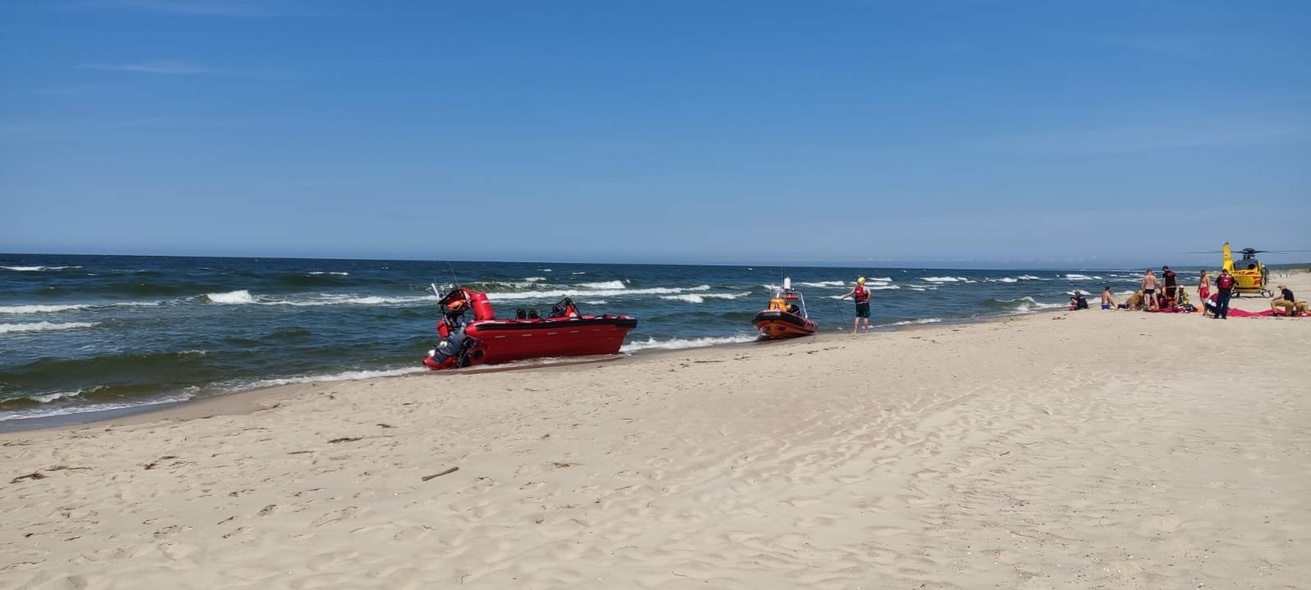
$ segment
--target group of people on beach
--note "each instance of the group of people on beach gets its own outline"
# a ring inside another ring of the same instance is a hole
[[[1179,276],[1167,266],[1163,266],[1161,278],[1157,277],[1152,269],[1147,269],[1140,283],[1141,288],[1121,303],[1115,303],[1110,285],[1106,285],[1101,295],[1101,309],[1106,310],[1140,310],[1154,312],[1198,311],[1197,307],[1190,302],[1186,289],[1179,286]],[[1198,300],[1202,305],[1201,311],[1206,316],[1216,319],[1227,319],[1230,311],[1230,301],[1238,285],[1237,278],[1226,269],[1222,269],[1214,282],[1214,291],[1210,276],[1206,270],[1200,271],[1197,287]],[[1297,300],[1291,290],[1279,284],[1280,295],[1271,302],[1272,313],[1293,316],[1309,313],[1306,300]],[[1087,308],[1087,302],[1077,289],[1070,301],[1070,310]]]

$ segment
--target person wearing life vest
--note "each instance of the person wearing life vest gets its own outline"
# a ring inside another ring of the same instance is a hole
[[[1216,309],[1213,319],[1227,319],[1230,301],[1236,282],[1235,277],[1229,273],[1228,269],[1222,269],[1220,276],[1218,276],[1215,283],[1217,288]]]
[[[855,317],[853,323],[852,333],[855,334],[859,325],[863,322],[865,332],[869,333],[869,319],[870,315],[869,306],[870,292],[864,287],[866,279],[863,276],[858,278],[854,287],[851,291],[841,296],[840,299],[845,299],[851,297],[855,301],[856,311]]]

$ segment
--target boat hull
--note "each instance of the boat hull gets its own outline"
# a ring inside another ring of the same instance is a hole
[[[443,369],[486,364],[496,364],[536,358],[602,355],[617,354],[627,335],[638,323],[632,316],[613,315],[541,319],[497,319],[471,322],[463,328],[463,335],[473,341],[462,365],[458,359],[430,354],[423,362],[431,369]]]
[[[765,336],[772,339],[781,339],[812,335],[818,331],[818,326],[813,320],[796,314],[777,310],[765,310],[756,314],[753,320],[753,325]]]

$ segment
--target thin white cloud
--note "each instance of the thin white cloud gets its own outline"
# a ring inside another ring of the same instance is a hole
[[[1128,50],[1174,57],[1182,57],[1191,58],[1203,56],[1209,47],[1214,46],[1217,40],[1197,37],[1158,35],[1153,36],[1115,37],[1098,39],[1104,44]]]
[[[1197,148],[1230,147],[1247,147],[1263,145],[1286,145],[1311,141],[1311,124],[1304,122],[1295,123],[1197,121],[1171,125],[1146,125],[1058,131],[996,138],[983,142],[988,150],[1011,153],[1080,154],[1114,154]]]
[[[304,13],[294,10],[284,2],[273,0],[86,0],[75,5],[80,8],[99,9],[120,9],[176,15],[242,17],[266,17],[299,15]]]
[[[182,60],[149,60],[140,62],[118,63],[81,64],[74,67],[80,69],[171,76],[194,75],[205,75],[268,78],[283,78],[295,76],[291,72],[263,69],[232,69],[208,67]]]
[[[134,63],[114,64],[83,64],[76,66],[80,69],[103,70],[138,73],[172,75],[211,74],[222,73],[222,72],[180,60],[155,60]]]

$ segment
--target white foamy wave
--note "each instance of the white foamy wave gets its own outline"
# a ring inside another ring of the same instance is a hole
[[[365,296],[334,294],[323,294],[314,299],[306,300],[287,300],[255,301],[261,305],[283,305],[299,307],[310,307],[334,305],[405,305],[419,303],[429,303],[434,300],[431,296],[384,297],[380,296]]]
[[[698,304],[704,303],[706,299],[715,299],[732,300],[751,295],[748,293],[739,293],[735,294],[717,293],[705,293],[703,294],[686,294],[666,295],[660,296],[660,299],[675,301],[681,301]]]
[[[250,388],[255,389],[295,384],[363,380],[373,378],[399,376],[408,374],[428,372],[424,366],[400,369],[367,371],[369,370],[353,371],[323,375],[311,375],[287,378],[261,380],[246,386]]]
[[[902,287],[895,285],[879,285],[881,284],[869,285],[867,283],[866,288],[868,290],[874,291],[883,290],[897,290]]]
[[[1049,280],[1043,278],[1030,275],[1022,275],[1017,278],[1020,280]]]
[[[946,276],[942,277],[926,277],[922,279],[927,282],[936,283],[946,283],[959,282],[970,283],[974,282],[967,278],[963,277],[955,277]]]
[[[608,301],[602,299],[600,300],[580,300],[579,303],[586,305],[601,305],[608,304]]]
[[[1016,313],[1029,313],[1037,310],[1063,308],[1068,307],[1068,304],[1051,303],[1044,303],[1036,301],[1031,297],[1027,296],[1022,298],[1006,301],[1009,303],[1017,303],[1016,307],[1012,310]]]
[[[940,323],[944,320],[940,318],[923,318],[920,319],[901,321],[890,324],[892,326],[923,325],[924,324]]]
[[[84,392],[81,390],[71,391],[57,392],[46,394],[37,394],[26,396],[30,399],[42,403],[49,403],[61,399],[75,397],[80,395]]]
[[[995,282],[1008,283],[1016,283],[1021,279],[1010,277],[1005,277],[995,280]]]
[[[625,289],[626,287],[623,281],[619,280],[613,280],[613,281],[586,283],[581,283],[576,286],[581,288],[592,289],[606,289],[610,290],[619,289]]]
[[[89,305],[19,305],[17,306],[0,306],[0,313],[19,314],[42,313],[50,313],[82,309],[89,307]]]
[[[522,280],[528,283],[534,283],[544,281],[546,280],[545,277],[527,277]]]
[[[239,290],[235,291],[222,293],[213,293],[205,294],[205,296],[210,302],[220,304],[252,304],[257,302],[247,290]]]
[[[702,285],[697,287],[687,288],[671,288],[657,287],[641,289],[615,289],[611,290],[601,289],[592,290],[566,289],[502,293],[487,293],[488,299],[492,301],[517,301],[570,298],[589,297],[615,297],[649,295],[666,295],[709,290],[710,285]]]
[[[0,334],[7,333],[39,332],[63,330],[86,328],[92,327],[97,324],[82,322],[68,322],[64,323],[44,322],[37,322],[34,323],[0,324]]]
[[[643,341],[637,341],[626,344],[620,348],[621,352],[631,352],[652,349],[678,349],[695,348],[727,344],[746,343],[756,341],[760,336],[753,334],[741,334],[731,337],[706,337],[691,339],[674,339],[658,341],[653,338]]]
[[[842,281],[821,281],[819,282],[799,282],[795,283],[796,286],[805,287],[823,288],[824,287],[842,287],[846,285],[846,283]]]
[[[1068,280],[1103,280],[1102,276],[1094,276],[1075,273],[1063,275]]]
[[[328,271],[312,271],[307,274],[314,275],[325,275],[348,276],[349,274],[348,272]]]
[[[0,266],[0,269],[3,269],[18,272],[30,272],[53,271],[69,269],[74,269],[83,268],[80,266],[55,266],[51,267],[43,266]]]
[[[112,403],[82,405],[45,410],[38,409],[9,412],[0,412],[0,422],[14,420],[43,418],[87,413],[100,412],[183,402],[194,398],[193,394],[185,394],[136,402]]]

